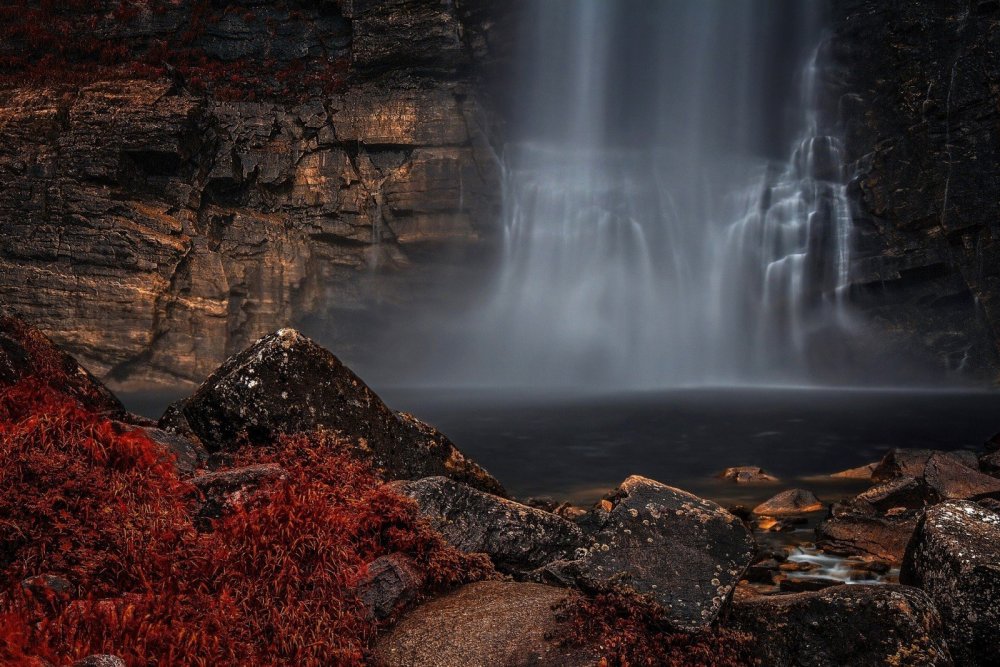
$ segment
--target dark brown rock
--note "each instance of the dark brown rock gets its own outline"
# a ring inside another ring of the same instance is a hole
[[[780,493],[754,508],[753,513],[758,515],[781,516],[809,513],[824,510],[825,506],[812,492],[800,489],[792,489]]]
[[[817,529],[817,545],[825,551],[838,555],[859,556],[887,561],[896,564],[901,562],[908,543],[916,526],[919,514],[919,510],[907,510],[886,514],[861,510],[855,507],[849,507],[835,513],[833,517],[823,522]]]
[[[981,471],[989,475],[996,477],[1000,477],[1000,451],[993,451],[980,457],[979,461]]]
[[[334,355],[292,329],[284,329],[258,340],[253,346],[229,359],[183,405],[182,412],[190,428],[210,452],[234,448],[245,433],[252,442],[268,443],[282,434],[311,432],[321,429],[337,431],[357,440],[359,454],[370,458],[374,465],[391,479],[446,475],[487,491],[504,494],[500,484],[481,468],[464,457],[445,436],[409,415],[395,413]]]
[[[917,529],[902,566],[900,577],[902,582],[921,587],[927,592],[941,613],[951,651],[959,664],[976,665],[1000,665],[1000,649],[995,633],[1000,625],[1000,514],[968,501],[949,501],[928,509]]]
[[[924,479],[942,500],[961,499],[975,499],[989,497],[1000,497],[1000,480],[978,472],[978,465],[974,467],[967,465],[967,461],[960,462],[954,457],[936,453],[930,457],[924,470]]]
[[[126,667],[125,661],[121,658],[117,656],[109,654],[95,654],[84,658],[73,663],[73,667]]]
[[[978,459],[974,452],[961,451],[945,452],[922,449],[904,449],[898,448],[889,451],[876,467],[871,476],[872,481],[876,483],[883,483],[899,477],[911,477],[917,479],[924,478],[927,465],[933,455],[940,466],[946,462],[951,470],[956,466],[962,466],[973,469],[978,470]]]
[[[639,476],[631,476],[623,482],[612,498],[613,507],[593,537],[586,556],[580,562],[580,578],[586,585],[597,588],[623,587],[650,597],[664,607],[669,623],[681,630],[699,630],[713,623],[731,597],[734,588],[753,559],[756,547],[752,534],[742,521],[716,504],[685,492]]]
[[[402,494],[415,500],[421,512],[449,543],[463,551],[487,553],[498,569],[510,572],[533,570],[554,561],[575,557],[576,551],[585,545],[584,534],[577,525],[553,513],[482,492],[444,477],[431,477],[414,481],[393,483],[394,488]]]
[[[140,429],[153,441],[174,457],[174,461],[178,471],[182,477],[189,477],[204,466],[208,459],[208,453],[197,440],[182,436],[182,435],[155,427],[144,426]]]
[[[579,594],[564,589],[532,583],[498,582],[481,582],[467,585],[448,595],[431,601],[415,609],[379,640],[375,647],[373,664],[382,667],[463,667],[472,666],[520,667],[532,665],[558,667],[589,667],[597,662],[596,651],[560,648],[555,637],[559,634],[561,625],[555,607],[577,598]]]
[[[830,477],[841,479],[871,479],[872,473],[878,465],[877,461],[858,467],[844,470],[831,474]]]
[[[784,593],[798,593],[803,592],[818,591],[835,586],[841,585],[841,581],[829,578],[807,576],[805,577],[786,577],[781,579],[779,583],[779,590]]]
[[[900,476],[868,489],[855,497],[854,503],[863,503],[878,511],[883,512],[893,508],[919,509],[938,500],[937,493],[923,481],[906,476]]]
[[[772,666],[808,665],[818,667],[881,667],[885,665],[923,667],[952,665],[937,612],[925,593],[917,589],[898,585],[852,585],[828,587],[821,591],[775,596],[758,596],[734,602],[726,626],[755,635],[754,651],[758,664]]]
[[[722,479],[739,484],[762,483],[770,483],[779,481],[777,478],[769,474],[759,467],[753,466],[739,466],[728,468],[718,475]]]
[[[367,566],[367,573],[358,585],[358,595],[374,619],[381,620],[387,618],[400,608],[413,601],[419,593],[425,581],[424,576],[408,556],[399,553],[395,553],[378,558]]]

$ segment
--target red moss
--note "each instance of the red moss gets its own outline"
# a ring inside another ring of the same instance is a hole
[[[323,434],[286,438],[266,449],[247,448],[234,457],[234,464],[278,461],[288,472],[287,477],[246,496],[206,534],[194,530],[191,488],[181,482],[159,448],[141,432],[124,431],[34,378],[0,390],[0,536],[0,663],[30,666],[39,657],[61,665],[95,652],[121,655],[129,665],[164,664],[239,665],[346,665],[362,663],[377,629],[354,590],[372,560],[395,551],[407,554],[426,575],[425,595],[463,582],[496,576],[486,558],[457,553],[419,518],[414,504],[390,491],[367,465],[351,457],[345,439]],[[22,578],[53,573],[73,583],[72,596],[37,599],[21,589]]]
[[[749,652],[751,636],[726,629],[718,629],[701,633],[683,633],[671,629],[658,605],[642,597],[617,592],[602,594],[570,604],[561,610],[561,614],[568,622],[564,624],[566,634],[559,639],[564,645],[590,647],[599,646],[602,654],[600,665],[622,667],[654,666],[661,667],[736,667],[753,664]]]
[[[42,85],[80,85],[103,80],[164,78],[169,72],[194,93],[213,93],[226,100],[252,99],[258,97],[304,98],[312,92],[330,93],[343,88],[348,62],[320,57],[303,58],[280,67],[267,67],[257,59],[243,59],[229,62],[212,59],[197,45],[207,28],[218,23],[225,14],[238,13],[246,23],[258,23],[257,15],[237,5],[200,0],[191,3],[180,29],[163,40],[146,41],[128,37],[128,28],[148,12],[154,16],[177,10],[177,0],[121,0],[117,5],[108,0],[14,0],[0,7],[0,88]],[[272,39],[276,38],[279,25],[269,21],[265,24]]]

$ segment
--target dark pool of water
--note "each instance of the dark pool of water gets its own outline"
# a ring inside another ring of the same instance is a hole
[[[517,497],[546,496],[586,503],[596,500],[630,474],[639,474],[727,503],[754,504],[791,485],[810,488],[828,502],[860,491],[866,484],[825,479],[825,474],[877,460],[891,447],[979,450],[983,441],[1000,430],[1000,392],[794,389],[695,389],[604,395],[555,395],[487,391],[383,388],[378,391],[391,407],[412,412],[448,435],[466,454],[486,467]],[[779,485],[735,486],[713,478],[723,467],[757,464],[782,479]],[[131,410],[154,417],[183,392],[125,394],[123,399]]]
[[[755,503],[790,485],[808,487],[829,502],[857,492],[866,484],[823,479],[826,474],[875,461],[892,447],[980,450],[983,440],[1000,430],[1000,392],[789,389],[691,389],[687,390],[568,397],[432,390],[383,390],[382,395],[391,406],[412,412],[445,432],[467,454],[487,468],[517,497],[544,495],[584,502],[594,501],[630,474],[640,474],[724,502]],[[758,465],[782,479],[779,485],[737,486],[716,480],[714,475],[727,466]]]

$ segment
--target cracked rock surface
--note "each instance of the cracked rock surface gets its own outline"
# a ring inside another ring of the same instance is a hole
[[[1000,646],[997,642],[997,631],[1000,626],[1000,514],[975,503],[966,501],[948,501],[928,509],[920,523],[906,554],[900,576],[902,582],[918,586],[927,591],[941,613],[950,647],[959,664],[978,665],[1000,665]]]
[[[690,631],[701,629],[713,623],[732,595],[733,589],[752,560],[756,546],[752,534],[742,521],[715,503],[641,476],[630,476],[615,492],[611,509],[599,530],[595,533],[580,566],[580,578],[585,585],[600,588],[625,587],[652,598],[664,608],[671,623],[678,629]]]

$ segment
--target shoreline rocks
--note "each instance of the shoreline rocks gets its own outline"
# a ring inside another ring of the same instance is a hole
[[[970,501],[949,501],[928,509],[918,526],[904,559],[900,581],[923,588],[938,607],[943,619],[949,644],[957,662],[964,665],[1000,665],[1000,648],[996,634],[1000,626],[1000,514]]]

